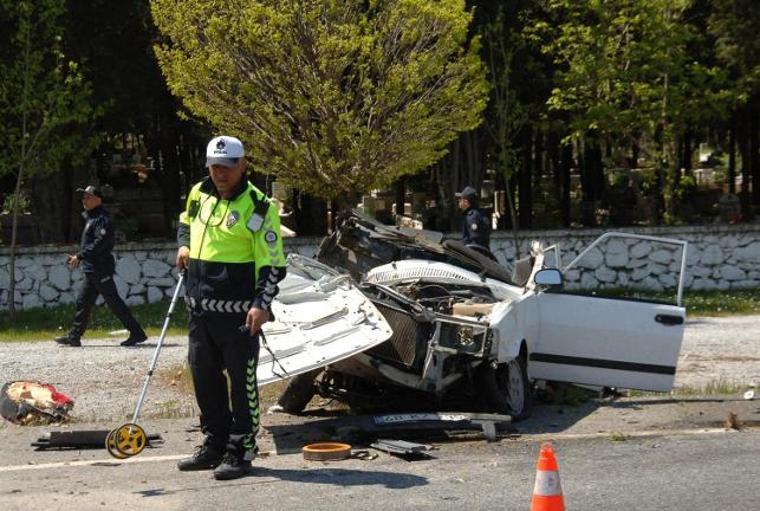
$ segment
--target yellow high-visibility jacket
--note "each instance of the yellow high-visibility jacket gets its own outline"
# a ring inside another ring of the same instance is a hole
[[[194,186],[188,195],[186,209],[180,215],[177,237],[179,245],[190,247],[190,258],[186,281],[186,296],[192,310],[231,315],[245,313],[252,307],[269,310],[272,300],[278,291],[277,284],[285,275],[286,266],[277,208],[264,194],[244,178],[230,199],[221,199],[211,179],[207,178]]]

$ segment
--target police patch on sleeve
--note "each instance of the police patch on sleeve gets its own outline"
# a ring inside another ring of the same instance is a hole
[[[266,242],[269,244],[274,244],[277,240],[277,235],[274,231],[270,230],[266,232],[264,237]]]
[[[103,236],[106,234],[106,229],[102,228],[100,231],[100,235]]]

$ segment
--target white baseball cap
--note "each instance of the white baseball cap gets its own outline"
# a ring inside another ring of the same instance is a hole
[[[239,159],[245,156],[245,152],[242,142],[237,138],[229,136],[219,136],[212,139],[207,146],[206,158],[206,166],[219,165],[230,167],[234,166],[238,163]]]

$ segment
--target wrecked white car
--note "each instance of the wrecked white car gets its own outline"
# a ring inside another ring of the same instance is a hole
[[[455,241],[436,242],[418,232],[387,226],[354,212],[341,220],[338,229],[322,243],[316,261],[298,256],[289,258],[288,277],[284,280],[274,310],[277,320],[264,326],[266,342],[259,363],[260,384],[294,376],[278,403],[287,412],[299,413],[316,393],[359,407],[378,400],[396,401],[404,388],[441,400],[453,394],[486,411],[511,414],[517,420],[530,411],[533,382],[544,380],[608,387],[664,391],[672,389],[684,328],[685,310],[681,303],[686,251],[686,241],[619,233],[606,233],[563,268],[558,246],[538,250],[509,269]],[[610,295],[564,288],[563,274],[578,273],[585,255],[613,238],[622,246],[642,241],[662,247],[658,253],[671,254],[673,303],[653,302],[614,289]]]

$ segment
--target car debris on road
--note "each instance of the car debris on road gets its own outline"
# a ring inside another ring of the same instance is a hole
[[[265,326],[268,354],[261,355],[259,381],[265,383],[289,376],[290,383],[279,399],[277,409],[299,414],[315,394],[340,401],[360,410],[377,403],[395,404],[404,389],[439,404],[448,396],[458,395],[481,410],[510,415],[517,421],[530,415],[533,384],[544,380],[604,387],[668,392],[672,388],[684,331],[685,316],[682,295],[687,242],[680,240],[626,233],[605,233],[563,267],[558,247],[534,245],[532,253],[508,268],[453,240],[443,241],[424,232],[387,226],[355,211],[341,218],[335,231],[323,241],[315,260],[291,254],[288,273],[274,306],[276,321]],[[583,257],[597,245],[612,240],[622,244],[642,240],[663,247],[672,259],[674,304],[565,291],[563,273],[577,270]]]

